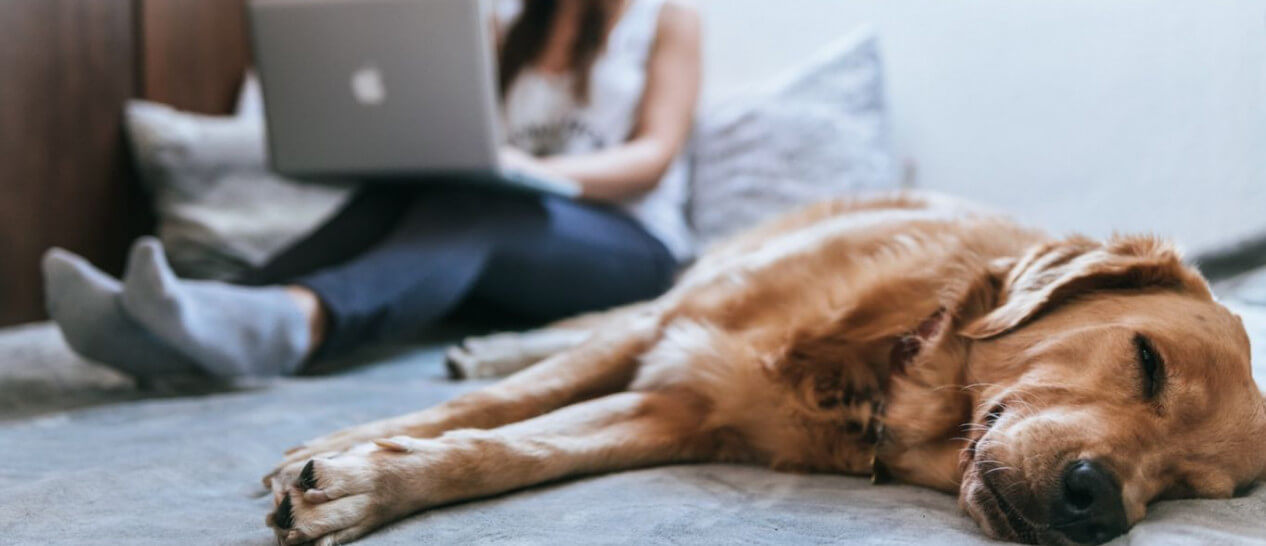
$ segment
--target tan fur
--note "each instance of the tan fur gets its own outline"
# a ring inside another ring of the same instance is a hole
[[[687,461],[749,462],[786,470],[888,475],[897,480],[957,493],[965,510],[993,537],[1058,543],[1045,521],[1042,505],[1063,463],[1083,456],[1105,461],[1122,483],[1130,523],[1142,518],[1147,503],[1163,496],[1225,497],[1265,472],[1266,409],[1249,372],[1247,336],[1237,318],[1213,301],[1204,280],[1163,243],[1151,238],[1117,238],[1105,244],[1079,237],[1057,240],[946,197],[910,194],[819,204],[752,230],[710,251],[662,298],[561,326],[588,333],[554,345],[568,347],[494,385],[421,412],[338,432],[296,448],[268,478],[279,507],[268,519],[286,543],[347,541],[415,511],[573,475]],[[1162,396],[1154,401],[1141,400],[1132,339],[1141,332],[1152,340],[1168,368]],[[1006,491],[1008,503],[1033,529],[1010,529],[980,477],[984,467]],[[981,424],[992,407],[1006,410],[991,428]],[[500,364],[516,369],[525,364],[495,352]]]

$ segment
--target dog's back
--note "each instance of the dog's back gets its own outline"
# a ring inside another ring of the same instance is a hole
[[[911,339],[928,336],[953,314],[982,314],[990,302],[967,300],[986,294],[992,268],[1006,268],[1025,248],[1045,238],[1041,233],[1020,227],[1001,215],[941,195],[904,193],[822,203],[775,220],[711,251],[686,273],[672,292],[659,300],[665,333],[646,355],[632,388],[646,390],[679,389],[695,393],[712,406],[711,424],[728,429],[739,442],[734,458],[756,457],[777,467],[863,474],[871,473],[879,416],[893,368],[905,365]],[[957,482],[938,478],[934,485],[951,490]],[[948,426],[962,423],[963,412],[953,413]]]

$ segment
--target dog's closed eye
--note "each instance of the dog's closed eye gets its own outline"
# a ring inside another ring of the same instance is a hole
[[[1002,402],[994,406],[984,417],[984,424],[987,428],[993,426],[1001,416],[1006,409]]]
[[[1164,362],[1149,339],[1141,334],[1135,334],[1134,341],[1136,353],[1136,358],[1142,374],[1143,396],[1145,400],[1150,401],[1155,400],[1164,384]]]

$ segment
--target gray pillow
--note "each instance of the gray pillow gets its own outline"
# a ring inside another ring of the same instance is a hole
[[[888,141],[888,124],[882,78],[882,65],[875,33],[867,26],[828,46],[812,58],[756,90],[744,92],[700,110],[692,143],[692,191],[689,215],[699,241],[704,246],[787,209],[860,190],[896,188],[899,184],[897,163]]]
[[[235,116],[208,116],[179,111],[158,103],[133,99],[126,105],[125,122],[144,185],[151,191],[157,209],[159,238],[164,242],[174,269],[183,276],[221,279],[233,277],[247,268],[258,266],[321,224],[339,209],[351,192],[350,184],[304,184],[275,175],[267,167],[263,114],[254,78],[247,78]]]

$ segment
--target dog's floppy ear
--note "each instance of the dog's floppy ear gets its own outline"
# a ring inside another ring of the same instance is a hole
[[[1115,237],[1105,244],[1080,236],[1075,236],[1059,241],[1040,244],[1032,248],[1003,274],[998,306],[981,318],[969,324],[961,333],[969,338],[982,339],[1003,334],[1019,326],[1044,311],[1072,297],[1092,290],[1134,288],[1161,286],[1190,291],[1211,299],[1208,286],[1198,272],[1182,263],[1179,253],[1171,246],[1155,238],[1143,236]]]

